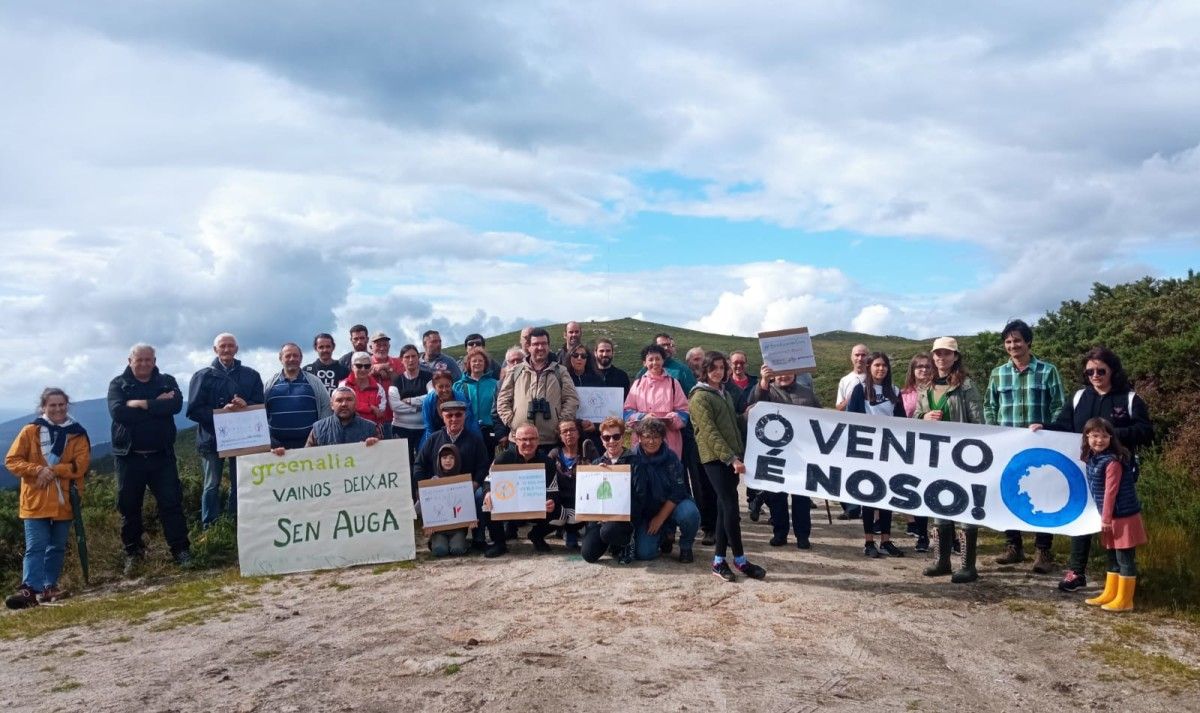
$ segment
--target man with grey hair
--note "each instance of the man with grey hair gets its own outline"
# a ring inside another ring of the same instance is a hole
[[[179,479],[174,449],[176,434],[174,418],[182,409],[182,394],[174,377],[158,371],[154,347],[141,342],[130,349],[127,368],[109,383],[107,403],[111,419],[111,438],[117,477],[117,508],[122,517],[121,538],[125,556],[125,574],[132,577],[144,555],[143,504],[146,488],[154,495],[164,535],[173,558],[182,566],[190,566],[191,559],[187,528],[182,508],[182,487]]]
[[[695,346],[687,351],[685,357],[685,362],[692,373],[698,381],[703,381],[701,371],[701,367],[706,349],[701,346]]]
[[[236,459],[219,457],[214,432],[213,414],[218,411],[229,412],[240,411],[248,406],[264,404],[263,383],[258,372],[237,360],[238,344],[235,336],[229,333],[221,333],[214,339],[213,350],[216,355],[211,364],[195,373],[190,381],[187,417],[198,424],[196,441],[204,477],[201,505],[201,523],[204,528],[211,526],[221,514],[220,487],[225,460],[229,461],[230,490],[226,510],[233,518],[237,516],[236,483]]]
[[[272,444],[289,449],[303,447],[314,423],[332,414],[328,392],[318,377],[301,369],[302,353],[298,344],[287,342],[281,348],[279,354],[282,370],[271,377],[264,386],[264,400]]]

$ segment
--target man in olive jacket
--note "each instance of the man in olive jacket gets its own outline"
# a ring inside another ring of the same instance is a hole
[[[111,420],[111,432],[117,479],[117,505],[122,518],[121,537],[126,558],[126,576],[131,576],[144,554],[142,509],[145,491],[148,487],[155,497],[164,534],[173,557],[183,567],[190,563],[190,547],[182,506],[182,492],[174,450],[176,431],[174,416],[182,410],[182,395],[175,378],[158,370],[154,348],[147,344],[136,344],[130,350],[127,369],[110,382],[107,399]]]

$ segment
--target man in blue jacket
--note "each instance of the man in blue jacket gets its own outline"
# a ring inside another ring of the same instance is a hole
[[[224,332],[215,337],[213,349],[216,356],[210,365],[196,372],[190,382],[187,417],[198,424],[196,440],[204,478],[201,506],[201,521],[204,528],[208,527],[221,515],[220,484],[225,461],[229,460],[230,490],[226,510],[236,518],[236,458],[222,458],[218,455],[214,433],[213,416],[214,411],[232,412],[264,403],[263,383],[257,371],[243,365],[235,357],[239,349],[235,336]]]

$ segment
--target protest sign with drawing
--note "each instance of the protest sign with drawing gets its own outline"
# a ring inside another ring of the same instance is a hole
[[[1074,434],[958,423],[885,417],[760,402],[748,411],[749,430],[746,453],[746,486],[761,490],[792,493],[981,525],[996,530],[1020,530],[1084,536],[1100,530],[1100,517],[1089,491],[1084,465],[1079,460],[1079,437]]]
[[[531,465],[513,464],[515,465],[493,465],[489,474],[491,501],[491,519],[498,520],[544,519],[546,515],[546,475],[545,466],[541,464]]]
[[[815,357],[810,336],[806,327],[758,333],[760,349],[764,364],[777,374],[795,374],[816,371]]]
[[[414,559],[416,552],[413,524],[414,516],[406,445],[395,440],[383,440],[372,446],[356,443],[290,450],[280,457],[268,452],[239,458],[237,535],[240,567],[243,576],[288,573]]]
[[[213,424],[217,449],[219,457],[230,457],[269,451],[271,446],[269,429],[265,407],[261,404],[247,406],[237,411],[214,410],[213,415]]]
[[[629,465],[605,466],[578,466],[576,470],[575,515],[577,521],[629,521],[631,517],[631,469]]]
[[[575,387],[580,402],[576,414],[577,418],[598,423],[609,417],[621,418],[623,413],[624,391],[621,387]]]
[[[469,474],[451,476],[443,476],[419,481],[418,485],[422,524],[425,530],[434,532],[457,529],[477,525],[474,492],[474,484]]]

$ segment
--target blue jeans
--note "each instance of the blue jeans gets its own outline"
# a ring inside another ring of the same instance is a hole
[[[222,458],[214,453],[201,453],[201,464],[203,475],[203,488],[201,500],[201,522],[203,527],[207,528],[221,515],[220,490],[222,472],[224,464],[228,460],[230,487],[226,511],[236,518],[237,514],[237,478],[236,458]]]
[[[790,498],[791,506],[790,521],[795,537],[799,540],[808,540],[811,534],[811,499],[806,496],[792,494]],[[788,494],[780,492],[766,493],[766,504],[770,513],[770,521],[775,537],[786,537],[789,523],[789,515]]]
[[[656,534],[652,535],[647,532],[647,522],[638,522],[634,528],[635,556],[637,560],[652,560],[658,556],[660,543],[665,535],[674,533],[677,527],[680,532],[678,545],[682,551],[692,549],[700,521],[699,509],[694,501],[689,498],[679,502]]]
[[[23,582],[37,592],[43,592],[45,588],[57,586],[64,562],[66,544],[71,524],[71,520],[55,521],[47,518],[23,520],[26,546],[23,562]]]

